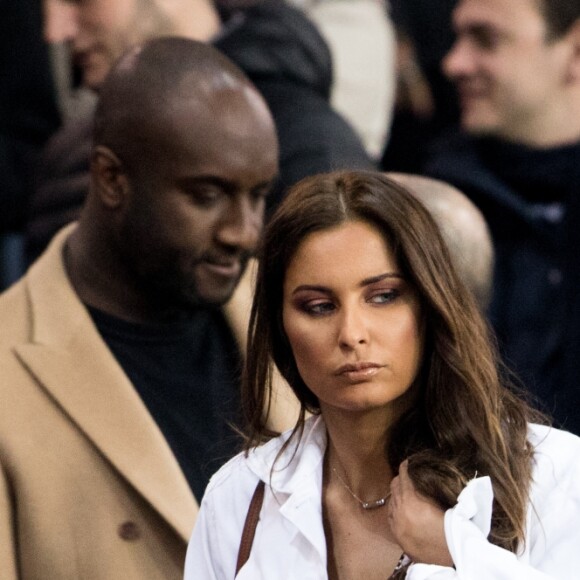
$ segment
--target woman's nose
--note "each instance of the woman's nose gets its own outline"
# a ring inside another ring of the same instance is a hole
[[[343,307],[340,318],[340,325],[338,335],[338,340],[341,347],[353,349],[360,345],[368,343],[369,337],[368,328],[364,314],[358,307]]]

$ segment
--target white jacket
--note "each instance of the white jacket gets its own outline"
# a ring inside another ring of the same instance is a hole
[[[233,580],[240,541],[249,503],[259,478],[267,483],[264,500],[250,558],[237,576],[237,580],[327,580],[327,553],[321,513],[322,467],[326,443],[326,431],[322,418],[311,418],[307,422],[303,438],[294,457],[295,443],[277,460],[275,472],[271,473],[272,464],[287,434],[283,435],[252,451],[247,458],[240,454],[222,467],[212,478],[205,494],[187,554],[184,580]],[[580,438],[565,432],[537,425],[530,425],[529,438],[536,450],[525,544],[517,555],[489,543],[486,538],[489,532],[493,494],[489,476],[472,480],[459,496],[457,505],[445,513],[445,535],[456,569],[432,565],[414,564],[408,569],[407,580],[578,580],[580,576]]]

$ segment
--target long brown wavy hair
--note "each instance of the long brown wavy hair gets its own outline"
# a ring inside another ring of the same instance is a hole
[[[244,412],[248,427],[247,450],[276,435],[266,428],[274,363],[301,402],[301,414],[290,440],[299,441],[307,412],[319,414],[318,400],[300,376],[282,324],[283,285],[286,269],[299,244],[311,233],[332,228],[349,221],[363,221],[377,228],[392,249],[404,276],[417,290],[425,320],[425,351],[417,380],[419,393],[416,405],[394,424],[386,454],[394,474],[404,459],[409,459],[409,474],[419,492],[433,499],[444,509],[454,506],[459,493],[473,476],[490,476],[495,494],[490,541],[515,553],[524,538],[525,517],[531,478],[533,450],[527,440],[527,422],[537,418],[529,406],[515,394],[497,354],[490,332],[473,298],[456,272],[437,226],[424,206],[400,185],[376,172],[338,172],[306,178],[291,190],[266,227],[260,252],[255,296],[251,314],[243,391]]]

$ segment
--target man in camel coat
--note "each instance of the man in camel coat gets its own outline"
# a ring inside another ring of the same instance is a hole
[[[92,150],[90,192],[79,222],[61,231],[23,279],[0,296],[0,578],[8,580],[180,580],[186,547],[207,478],[240,444],[232,428],[239,414],[239,372],[251,291],[248,274],[242,279],[262,228],[265,198],[277,172],[278,151],[274,125],[264,101],[244,75],[212,47],[186,39],[165,38],[135,48],[117,63],[101,90]],[[287,426],[283,405],[277,406],[282,422],[277,427]]]

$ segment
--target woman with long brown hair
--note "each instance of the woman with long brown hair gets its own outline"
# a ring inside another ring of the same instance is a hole
[[[476,303],[455,272],[446,247],[430,214],[409,192],[378,172],[342,172],[312,177],[295,186],[267,225],[261,250],[250,326],[243,398],[248,425],[247,448],[211,478],[188,552],[186,579],[295,579],[384,580],[388,578],[427,579],[560,579],[577,577],[580,566],[580,438],[533,422],[539,418],[512,390]],[[275,365],[301,403],[301,416],[293,430],[280,436],[266,429]]]

